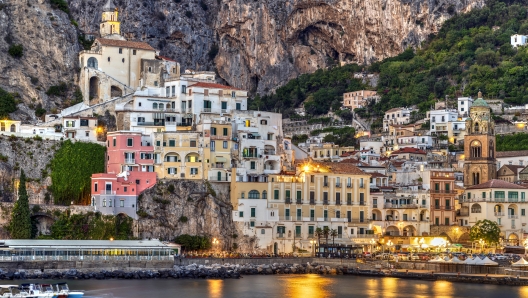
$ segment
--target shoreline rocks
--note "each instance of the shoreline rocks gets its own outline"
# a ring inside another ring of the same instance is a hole
[[[445,274],[398,271],[371,269],[350,268],[343,266],[332,267],[309,262],[305,264],[292,264],[276,263],[263,265],[247,264],[222,264],[202,265],[192,264],[184,266],[174,265],[172,269],[149,270],[105,270],[95,271],[86,269],[82,270],[73,269],[58,271],[25,270],[13,271],[0,270],[0,280],[52,279],[61,280],[71,280],[94,279],[100,280],[109,279],[232,279],[238,279],[244,276],[257,275],[300,274],[345,275],[372,277],[385,277],[411,279],[430,281],[443,280],[453,282],[518,286],[528,286],[528,279],[523,279],[516,277],[469,275]]]

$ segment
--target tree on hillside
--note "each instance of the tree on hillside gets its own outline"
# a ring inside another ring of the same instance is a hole
[[[4,118],[8,116],[8,114],[13,112],[16,111],[16,105],[14,96],[10,93],[0,88],[0,117]]]
[[[21,171],[20,178],[20,182],[18,192],[19,197],[15,204],[12,212],[11,219],[9,226],[9,231],[13,239],[31,239],[31,221],[29,205],[29,200],[26,188],[26,177],[23,171]]]
[[[471,228],[470,233],[470,239],[473,241],[477,241],[482,239],[485,243],[489,245],[499,243],[500,229],[497,223],[486,219],[487,220],[480,220]]]

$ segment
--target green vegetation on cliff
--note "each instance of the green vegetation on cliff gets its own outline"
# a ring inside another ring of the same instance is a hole
[[[69,205],[72,201],[76,204],[87,204],[90,202],[91,182],[91,174],[104,172],[105,155],[106,147],[92,143],[77,142],[73,143],[69,140],[66,140],[55,154],[51,164],[51,170],[52,186],[50,187],[54,197],[55,204]]]
[[[528,134],[524,133],[517,133],[510,135],[500,135],[496,136],[497,151],[511,151],[528,150]]]
[[[103,215],[98,212],[89,212],[85,214],[72,214],[68,211],[63,213],[57,212],[58,218],[51,227],[51,235],[41,236],[38,238],[45,239],[80,240],[107,240],[111,239],[120,240],[126,240],[133,239],[132,228],[133,219],[129,217],[120,215],[116,216],[108,215]]]
[[[437,35],[433,35],[417,50],[408,49],[396,57],[387,58],[368,67],[369,72],[380,73],[377,90],[381,97],[380,103],[371,105],[359,113],[366,117],[379,116],[385,111],[394,107],[417,105],[423,111],[428,109],[437,100],[444,100],[447,94],[451,100],[461,96],[475,96],[480,89],[486,98],[499,98],[510,104],[528,104],[528,47],[511,48],[510,37],[515,34],[528,34],[528,0],[486,0],[486,6],[481,9],[475,9],[468,13],[456,16],[446,21]],[[293,109],[306,99],[305,107],[309,115],[320,115],[326,113],[332,107],[333,111],[340,107],[343,92],[365,88],[358,80],[354,80],[352,74],[360,70],[358,65],[348,65],[327,70],[319,70],[312,74],[305,74],[292,80],[272,94],[262,97],[256,96],[251,102],[251,108],[272,111],[281,111],[287,116],[293,114]]]
[[[360,67],[354,64],[341,67],[336,67],[325,70],[320,69],[311,74],[304,74],[296,78],[291,80],[285,85],[277,89],[274,93],[260,97],[259,95],[255,96],[250,102],[250,109],[281,112],[286,118],[294,113],[294,108],[305,102],[304,106],[308,114],[313,115],[321,115],[327,113],[331,107],[334,111],[339,110],[342,104],[342,93],[360,90],[366,87],[357,79],[353,79],[353,73],[360,71]]]
[[[19,186],[18,191],[18,199],[15,203],[12,211],[11,218],[8,228],[12,239],[30,239],[32,226],[31,221],[29,205],[29,199],[26,187],[26,177],[24,172],[22,169],[20,176]]]
[[[8,116],[8,114],[13,112],[17,110],[16,109],[15,97],[10,93],[1,88],[0,89],[0,118],[4,119],[4,118]]]
[[[212,246],[211,240],[209,237],[205,236],[201,236],[197,235],[193,236],[186,234],[182,234],[184,235],[177,236],[174,240],[174,242],[179,244],[182,245],[183,250],[187,251],[194,250],[206,250],[211,248]]]
[[[409,49],[397,57],[391,58],[372,65],[369,70],[380,73],[378,91],[382,96],[380,103],[373,108],[380,113],[390,108],[417,104],[421,110],[428,109],[437,98],[443,100],[446,94],[452,99],[458,96],[475,96],[480,89],[484,93],[486,98],[499,98],[513,104],[528,103],[528,65],[528,51],[525,46],[514,50],[510,44],[510,37],[516,33],[528,34],[528,22],[526,5],[528,1],[524,0],[501,1],[495,0],[488,0],[485,7],[452,18],[444,23],[440,32],[414,53]]]

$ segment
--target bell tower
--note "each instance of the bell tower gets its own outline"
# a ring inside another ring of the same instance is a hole
[[[489,106],[482,97],[482,94],[479,90],[478,97],[470,108],[470,117],[466,119],[466,133],[464,137],[464,184],[466,187],[480,184],[496,178],[496,171],[497,173],[495,158],[496,147],[495,136],[495,125],[491,117],[491,110]]]
[[[103,7],[102,20],[100,24],[100,36],[103,38],[112,38],[112,37],[121,39],[120,30],[120,23],[118,20],[118,8],[114,5],[112,0],[108,0],[106,4]]]

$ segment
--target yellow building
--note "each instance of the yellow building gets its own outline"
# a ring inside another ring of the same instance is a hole
[[[220,119],[204,120],[204,138],[209,140],[210,162],[207,168],[208,170],[208,175],[206,176],[209,181],[220,182],[229,182],[231,175],[231,167],[232,163],[231,158],[231,149],[233,148],[232,135],[232,126],[230,122]]]
[[[158,179],[205,179],[207,176],[207,171],[210,158],[210,153],[209,146],[205,146],[204,141],[199,132],[182,131],[180,132],[166,132],[154,133],[154,157],[155,169]]]
[[[243,182],[231,181],[231,201],[235,210],[233,215],[234,221],[241,223],[245,235],[256,237],[260,240],[256,244],[259,249],[274,253],[291,252],[294,246],[298,249],[307,250],[310,245],[310,241],[318,238],[315,234],[316,229],[327,227],[336,232],[335,243],[346,244],[368,244],[374,237],[370,221],[370,211],[371,205],[367,202],[370,190],[368,183],[371,176],[351,164],[341,163],[311,163],[298,166],[296,170],[275,175],[270,175],[267,183]]]

